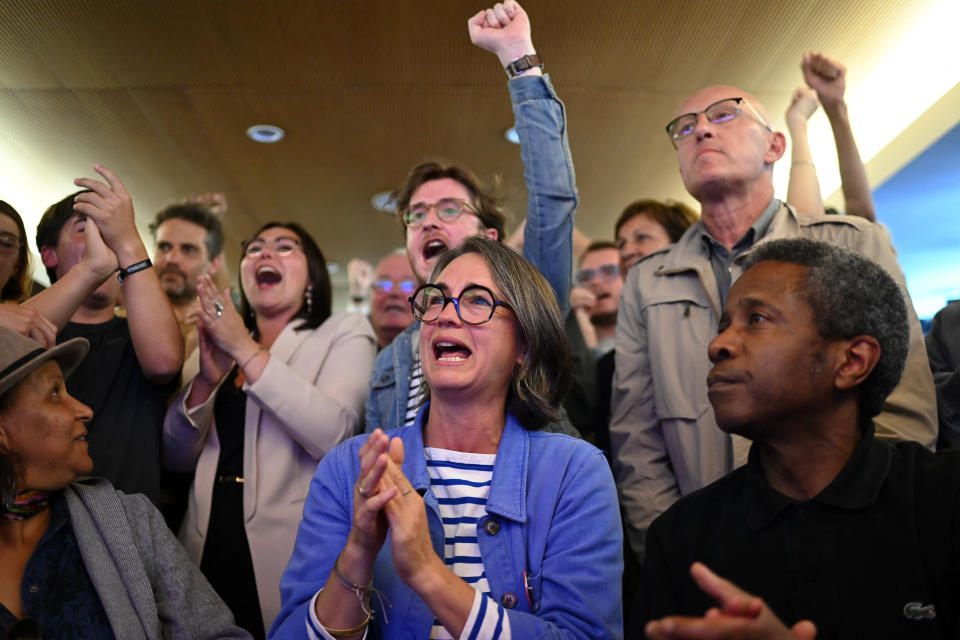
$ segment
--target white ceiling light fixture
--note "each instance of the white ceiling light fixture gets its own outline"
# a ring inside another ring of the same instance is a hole
[[[505,131],[504,136],[507,141],[514,144],[520,144],[520,139],[515,127],[511,126]]]
[[[370,202],[374,209],[383,212],[391,214],[395,213],[397,208],[396,200],[392,196],[392,191],[382,191],[376,193],[371,196]]]
[[[278,142],[284,138],[286,134],[284,130],[278,126],[267,124],[257,124],[249,127],[246,132],[247,137],[259,143],[270,144]]]

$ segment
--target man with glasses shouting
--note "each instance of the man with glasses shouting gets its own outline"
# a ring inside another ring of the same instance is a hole
[[[665,130],[676,151],[680,174],[687,190],[701,205],[701,217],[675,244],[640,261],[627,276],[618,316],[611,428],[615,472],[631,545],[642,560],[645,530],[653,519],[681,497],[718,479],[745,462],[749,441],[718,430],[707,396],[707,346],[717,333],[719,317],[732,283],[741,275],[743,259],[755,245],[777,238],[802,236],[845,246],[874,259],[893,276],[906,294],[904,279],[885,233],[876,225],[854,216],[802,216],[774,197],[772,166],[785,152],[785,135],[772,129],[764,107],[746,91],[728,86],[711,86],[692,95],[682,103]],[[920,324],[910,304],[910,347],[904,376],[875,420],[878,437],[915,441],[932,448],[937,436],[935,393],[924,349]]]
[[[472,43],[497,55],[509,78],[508,85],[521,147],[528,201],[523,253],[544,275],[556,294],[561,311],[567,310],[572,266],[572,235],[577,198],[573,167],[567,140],[565,110],[546,75],[542,74],[541,61],[532,44],[529,19],[519,4],[511,0],[475,14],[467,23]],[[501,242],[505,237],[505,216],[500,204],[467,168],[428,161],[413,168],[397,194],[396,200],[410,264],[419,283],[426,282],[437,259],[448,248],[459,247],[467,238],[481,235]],[[414,323],[378,354],[371,378],[371,392],[366,405],[366,431],[412,425],[422,400],[422,373],[418,352],[419,323]],[[560,429],[575,433],[571,424]]]

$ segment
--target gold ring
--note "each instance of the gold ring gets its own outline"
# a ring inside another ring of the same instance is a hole
[[[405,497],[412,492],[412,489],[408,488],[408,489],[402,492],[400,496]]]
[[[362,487],[358,487],[358,494],[362,497],[366,499],[368,496],[367,490]]]

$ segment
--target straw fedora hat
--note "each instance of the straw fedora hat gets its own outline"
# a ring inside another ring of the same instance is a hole
[[[0,327],[0,397],[5,394],[36,369],[49,360],[55,360],[60,365],[64,378],[68,377],[89,351],[89,342],[83,338],[75,338],[46,350],[41,344],[5,327]]]

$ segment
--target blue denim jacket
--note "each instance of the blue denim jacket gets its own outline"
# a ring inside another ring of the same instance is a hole
[[[413,366],[413,349],[418,344],[420,323],[416,321],[402,332],[378,354],[373,366],[370,382],[370,391],[365,403],[365,419],[364,432],[371,433],[377,428],[388,430],[403,425]]]
[[[526,430],[512,416],[508,416],[499,446],[485,515],[478,523],[478,541],[493,599],[487,606],[514,606],[506,609],[514,638],[622,638],[621,574],[622,568],[622,535],[616,491],[604,454],[584,441],[563,435]],[[293,555],[281,581],[282,612],[271,629],[270,638],[305,638],[309,601],[323,586],[347,538],[352,521],[354,486],[359,473],[358,451],[367,436],[358,436],[339,445],[322,459],[311,484]],[[374,568],[374,584],[391,603],[387,616],[377,613],[367,638],[428,638],[434,617],[420,597],[400,580],[392,563],[389,533]],[[391,431],[390,435],[402,438],[407,453],[402,470],[425,501],[429,529],[435,552],[443,558],[444,534],[437,501],[432,492],[423,449],[422,424],[429,406],[421,410],[415,426]]]
[[[513,106],[516,129],[520,139],[528,201],[523,253],[525,257],[543,273],[554,291],[562,314],[568,310],[572,268],[572,234],[578,197],[572,160],[567,139],[564,106],[555,93],[548,76],[520,76],[509,81],[508,85]],[[371,376],[371,390],[365,406],[365,430],[368,434],[377,428],[388,430],[403,424],[413,362],[412,347],[418,335],[419,323],[414,323],[378,354]]]

